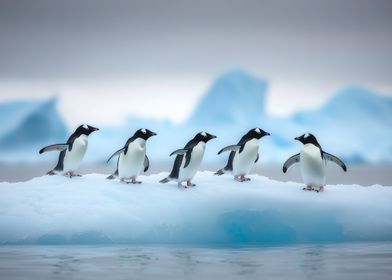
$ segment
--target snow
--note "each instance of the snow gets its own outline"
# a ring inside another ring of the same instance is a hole
[[[204,244],[289,243],[359,241],[392,241],[392,188],[379,185],[364,187],[356,185],[328,185],[324,193],[303,191],[301,184],[280,182],[256,175],[251,175],[252,181],[244,183],[235,182],[231,176],[225,175],[218,177],[206,171],[197,174],[193,181],[198,185],[193,188],[179,189],[175,183],[161,184],[157,182],[168,175],[163,173],[139,177],[144,182],[140,185],[129,185],[114,181],[105,180],[105,174],[90,174],[83,177],[70,179],[62,176],[45,176],[21,183],[0,183],[0,244],[55,244],[152,243]]]
[[[147,153],[152,160],[163,162],[173,162],[169,155],[175,149],[182,148],[197,132],[206,131],[219,137],[208,143],[204,161],[211,164],[224,165],[227,158],[216,154],[222,147],[237,143],[241,136],[254,127],[259,127],[271,133],[271,136],[263,138],[260,145],[260,164],[270,163],[281,164],[290,156],[299,152],[301,145],[293,138],[307,132],[314,133],[324,150],[339,157],[347,163],[362,163],[379,164],[392,162],[392,97],[385,97],[362,87],[347,87],[338,92],[322,107],[297,113],[292,116],[281,118],[270,116],[265,113],[265,100],[267,92],[267,82],[256,78],[242,70],[234,69],[218,77],[197,105],[188,119],[181,124],[173,124],[166,120],[147,119],[130,116],[125,124],[102,127],[98,125],[101,130],[89,137],[89,147],[84,162],[104,162],[113,152],[123,146],[126,141],[137,129],[145,127],[157,132],[158,136],[148,140]],[[33,102],[27,107],[33,110],[25,110],[23,114],[19,113],[21,105],[6,104],[0,107],[0,116],[6,115],[7,125],[0,129],[0,149],[9,153],[0,153],[0,160],[5,162],[22,160],[30,162],[56,160],[53,155],[38,156],[37,152],[40,147],[57,142],[64,142],[68,136],[64,125],[55,109],[55,101],[49,100],[45,102]],[[34,145],[28,145],[33,138]]]

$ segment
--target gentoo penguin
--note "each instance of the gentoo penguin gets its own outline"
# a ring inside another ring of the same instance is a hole
[[[79,167],[82,160],[86,152],[88,145],[88,136],[93,132],[100,129],[85,124],[78,127],[75,132],[71,135],[65,144],[57,144],[51,145],[43,148],[38,152],[41,154],[45,152],[54,151],[60,151],[58,162],[55,168],[47,173],[49,175],[54,175],[58,173],[62,173],[66,176],[72,177],[81,175],[74,173]]]
[[[323,191],[326,183],[326,162],[331,161],[338,165],[346,172],[347,170],[346,166],[340,159],[333,155],[323,151],[315,136],[309,133],[306,133],[301,136],[294,138],[304,144],[302,148],[300,153],[292,156],[284,163],[283,168],[284,174],[289,168],[295,164],[300,163],[301,171],[303,180],[307,187],[302,189],[306,190],[314,190],[318,192]]]
[[[142,129],[137,130],[132,137],[128,139],[124,147],[115,152],[107,161],[108,163],[110,159],[118,155],[117,168],[115,172],[111,175],[106,178],[109,179],[113,179],[117,177],[123,182],[128,183],[139,184],[142,182],[136,180],[137,176],[141,173],[142,169],[145,173],[149,167],[149,160],[146,154],[146,140],[153,136],[157,135],[156,133],[144,128],[140,128]]]
[[[249,173],[249,172],[253,166],[259,159],[259,139],[270,134],[259,128],[254,128],[247,132],[240,140],[237,145],[231,145],[224,148],[219,151],[218,155],[222,153],[222,152],[231,151],[229,157],[228,161],[225,167],[217,171],[214,175],[221,175],[227,172],[231,172],[234,176],[234,179],[240,182],[248,181],[251,179],[244,176]]]
[[[189,186],[196,186],[191,181],[195,175],[200,165],[204,155],[206,143],[210,140],[217,137],[205,132],[201,132],[196,134],[194,138],[187,143],[183,149],[179,149],[171,153],[170,156],[177,155],[176,156],[172,170],[168,177],[160,181],[162,183],[166,183],[170,181],[174,181],[178,182],[178,187],[183,187],[182,182],[187,182],[185,188]]]

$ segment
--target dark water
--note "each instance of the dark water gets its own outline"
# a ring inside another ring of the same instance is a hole
[[[248,247],[244,248],[210,247],[148,246],[131,245],[117,246],[0,246],[0,279],[129,279],[264,279],[392,279],[392,243],[348,243],[343,244],[313,245],[300,245],[276,247]]]

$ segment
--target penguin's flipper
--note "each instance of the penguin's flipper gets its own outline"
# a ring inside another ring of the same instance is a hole
[[[41,154],[45,152],[54,151],[62,151],[66,150],[69,146],[69,144],[55,144],[47,146],[43,148],[38,152]]]
[[[337,157],[333,155],[323,151],[322,153],[326,160],[333,162],[342,168],[345,172],[347,171],[347,167],[346,166],[343,162],[342,160],[341,160]]]
[[[218,152],[218,155],[222,153],[222,152],[231,151],[238,151],[241,147],[241,145],[232,145],[225,147]]]
[[[255,164],[259,159],[259,153],[257,153],[257,157],[255,161]]]
[[[121,154],[121,152],[122,152],[127,148],[125,147],[121,149],[120,149],[110,156],[108,160],[107,159],[107,163],[114,157]]]
[[[170,155],[170,156],[175,155],[181,155],[185,154],[190,150],[188,149],[180,149],[173,151]]]
[[[189,164],[191,160],[191,156],[192,150],[191,148],[190,151],[189,149],[185,155],[185,163],[183,168],[186,168]]]
[[[299,153],[292,156],[287,160],[286,161],[283,166],[283,171],[285,174],[287,170],[292,166],[298,163],[299,163],[300,159],[300,154]]]
[[[145,155],[144,162],[144,172],[146,172],[149,168],[149,159],[147,155]]]

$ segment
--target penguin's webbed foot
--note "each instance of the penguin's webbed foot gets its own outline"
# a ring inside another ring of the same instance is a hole
[[[134,179],[130,182],[133,184],[140,184],[143,182],[139,181],[138,181]]]
[[[189,179],[187,182],[187,186],[192,187],[196,186],[196,184],[192,183]]]
[[[302,189],[303,190],[311,191],[314,190],[311,186],[307,186]]]
[[[234,176],[234,179],[239,182],[243,182],[243,180],[238,176]]]

